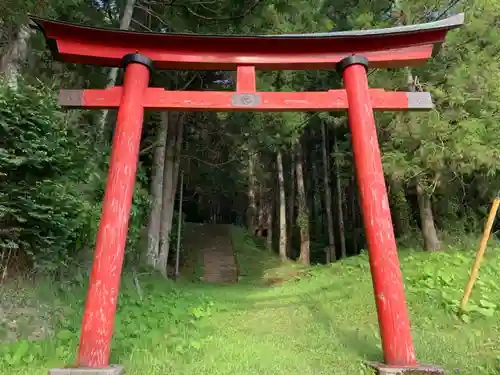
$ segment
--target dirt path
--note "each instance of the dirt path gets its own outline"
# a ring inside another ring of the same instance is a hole
[[[204,281],[210,283],[236,283],[238,280],[238,274],[236,260],[231,239],[231,227],[228,225],[222,225],[207,224],[197,226],[196,229],[189,233],[190,238],[188,240],[191,247],[197,249],[203,256]]]

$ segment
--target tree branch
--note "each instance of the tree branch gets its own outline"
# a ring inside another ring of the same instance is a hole
[[[144,7],[136,4],[135,7],[143,11],[153,17],[170,30],[170,26],[162,19],[160,15],[150,9]]]
[[[249,7],[246,11],[239,15],[235,16],[219,18],[209,17],[204,16],[196,12],[186,5],[180,5],[178,6],[182,7],[188,11],[189,13],[198,18],[209,21],[222,22],[232,21],[238,19],[244,18],[265,0],[257,0],[253,5]]]
[[[200,162],[212,167],[219,168],[222,166],[229,164],[238,160],[236,157],[225,161],[221,163],[211,163],[195,156],[187,155],[181,155],[181,158],[189,159],[193,159]]]
[[[131,21],[135,23],[146,30],[150,32],[154,32],[150,28],[136,20],[132,18]]]
[[[444,11],[440,13],[436,19],[436,21],[441,19],[442,17],[446,15],[448,11],[458,4],[461,0],[456,0],[452,2]]]

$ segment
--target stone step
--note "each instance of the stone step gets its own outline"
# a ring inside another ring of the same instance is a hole
[[[234,283],[238,281],[238,269],[231,239],[231,227],[228,225],[203,224],[205,225],[197,225],[195,229],[186,234],[184,241],[184,245],[192,248],[196,248],[203,253],[204,271],[204,281],[211,283]]]

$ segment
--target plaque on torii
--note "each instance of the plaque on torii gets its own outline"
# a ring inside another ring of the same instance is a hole
[[[55,59],[65,62],[125,68],[123,86],[88,90],[61,90],[59,101],[63,107],[96,109],[117,108],[118,114],[111,154],[109,172],[84,315],[78,355],[78,365],[108,374],[119,373],[121,368],[109,366],[109,355],[139,150],[144,110],[227,111],[348,111],[355,166],[367,239],[372,277],[385,363],[374,365],[382,375],[408,371],[443,372],[439,367],[421,365],[416,361],[384,177],[373,111],[423,111],[433,109],[430,93],[420,92],[392,92],[368,87],[367,70],[371,68],[391,68],[422,65],[438,50],[449,31],[462,25],[465,17],[460,14],[444,20],[429,23],[382,29],[309,34],[227,36],[165,33],[142,33],[84,26],[31,17],[35,27],[42,30]],[[309,69],[336,69],[343,77],[345,89],[322,92],[260,92],[256,90],[255,70],[304,70]],[[148,86],[155,69],[233,70],[237,78],[235,91],[173,91]]]

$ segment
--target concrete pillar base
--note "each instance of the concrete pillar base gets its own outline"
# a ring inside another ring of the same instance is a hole
[[[49,370],[49,375],[123,375],[124,371],[123,367],[114,365],[112,365],[106,368],[63,368],[53,369]]]
[[[374,362],[367,362],[367,365],[375,369],[378,375],[444,375],[444,369],[438,366],[432,365],[421,364],[417,364],[412,366],[391,366],[380,363]]]

